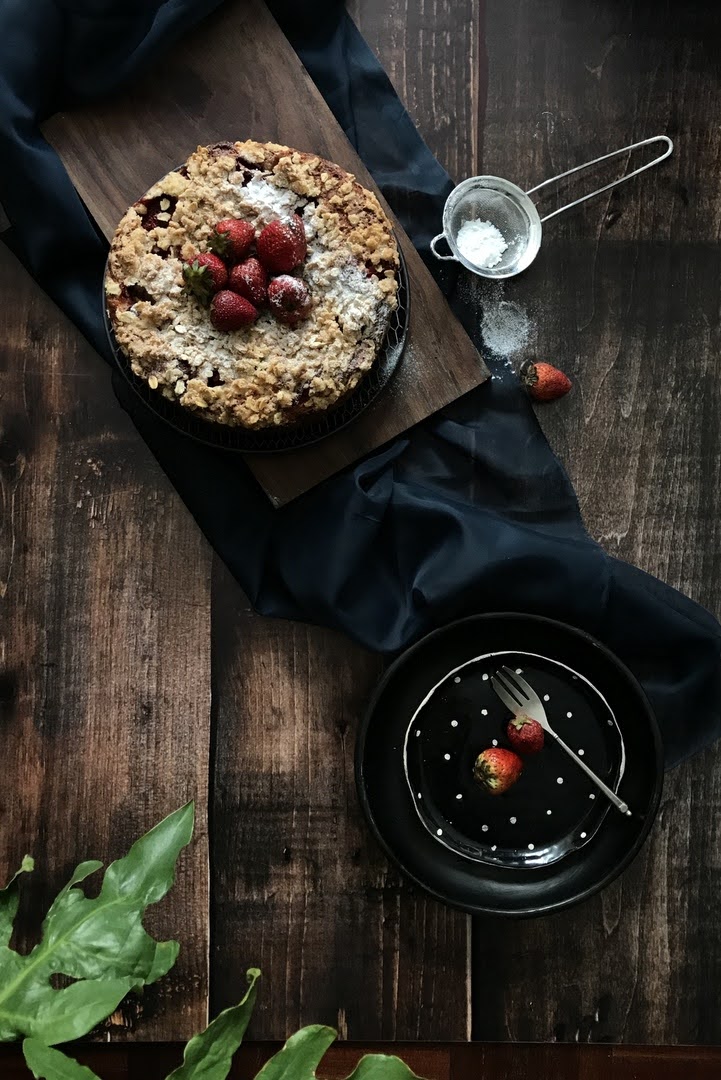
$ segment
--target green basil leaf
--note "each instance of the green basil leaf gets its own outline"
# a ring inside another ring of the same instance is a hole
[[[153,981],[168,971],[177,956],[177,942],[156,943],[143,928],[142,917],[147,906],[160,900],[172,886],[177,856],[192,836],[194,812],[192,802],[167,817],[133,845],[126,856],[107,867],[99,895],[91,900],[78,885],[102,866],[98,862],[86,862],[80,865],[52,904],[43,924],[41,941],[26,957],[0,946],[0,1042],[24,1035],[34,1036],[49,1044],[81,1037],[113,1011],[128,991]],[[62,990],[54,990],[49,982],[52,974],[62,974],[79,981]]]
[[[171,1073],[166,1080],[226,1080],[230,1070],[233,1056],[241,1043],[251,1017],[255,1003],[257,981],[260,976],[259,969],[250,969],[247,974],[249,983],[248,991],[239,1004],[224,1011],[201,1033],[191,1039],[185,1048],[183,1064]]]
[[[100,1080],[94,1072],[58,1051],[50,1048],[38,1040],[29,1037],[23,1043],[23,1052],[28,1066],[36,1080]]]
[[[319,1025],[313,1025],[301,1029],[287,1040],[283,1048],[270,1059],[257,1075],[256,1080],[314,1080],[316,1069],[327,1049],[335,1041],[337,1034],[332,1028]]]
[[[4,888],[0,890],[0,948],[8,945],[12,934],[14,921],[18,905],[17,878],[23,873],[31,872],[34,868],[34,861],[31,857],[26,855],[23,859],[20,868]]]
[[[420,1080],[403,1061],[394,1056],[378,1054],[364,1056],[358,1064],[353,1072],[346,1080]]]
[[[178,942],[174,941],[168,941],[166,942],[156,943],[154,961],[144,981],[149,985],[153,983],[170,971],[175,964],[178,956],[180,947]]]
[[[77,1039],[88,1033],[108,1016],[112,1014],[126,995],[137,986],[137,980],[130,978],[117,979],[80,980],[61,990],[47,992],[47,987],[40,988],[39,992],[31,991],[18,1000],[18,1006],[22,1011],[19,1015],[25,1030],[48,1045]]]

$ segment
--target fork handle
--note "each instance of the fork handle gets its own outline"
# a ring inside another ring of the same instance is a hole
[[[625,815],[631,815],[628,805],[619,798],[616,793],[601,780],[589,767],[564,741],[558,734],[551,730],[551,734],[559,745],[589,777],[594,783],[607,797],[619,811]]]

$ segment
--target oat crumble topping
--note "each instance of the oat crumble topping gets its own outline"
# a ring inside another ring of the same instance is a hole
[[[162,394],[216,422],[257,428],[293,422],[332,406],[349,393],[372,366],[396,304],[399,255],[391,226],[375,196],[339,167],[312,155],[282,146],[246,141],[198,148],[183,168],[162,178],[122,218],[112,242],[106,281],[106,302],[117,340],[129,358],[134,371]],[[252,326],[229,332],[215,330],[204,307],[184,290],[183,261],[207,250],[214,223],[228,217],[244,218],[260,229],[271,221],[288,219],[293,212],[302,216],[309,255],[298,271],[310,290],[313,306],[310,316],[295,328],[279,323],[266,309]]]

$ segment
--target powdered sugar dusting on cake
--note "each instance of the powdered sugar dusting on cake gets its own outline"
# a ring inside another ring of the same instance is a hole
[[[288,219],[305,201],[289,188],[281,187],[265,178],[261,177],[255,177],[239,190],[239,208],[252,211],[257,221],[266,224],[273,220],[282,219]]]
[[[381,330],[385,321],[378,319],[386,307],[376,278],[368,275],[353,263],[336,264],[337,253],[320,248],[310,251],[304,270],[304,276],[322,319],[324,315],[336,319],[344,334],[353,342],[363,328],[370,329],[376,322]],[[245,343],[213,328],[194,301],[173,284],[173,291],[177,297],[174,310],[180,309],[179,314],[159,327],[159,333],[168,343],[168,350],[179,362],[177,368],[178,376],[187,365],[201,377],[208,377],[214,368],[225,381],[251,374],[256,364],[244,354]],[[290,360],[308,344],[312,347],[316,328],[316,319],[299,326],[292,336],[284,328],[286,358]],[[277,329],[271,316],[264,313],[257,324],[245,331],[248,341]],[[167,282],[182,281],[181,263],[172,258],[163,263]],[[155,304],[154,317],[159,322],[164,308]],[[151,314],[146,304],[133,305],[147,316]],[[162,274],[159,270],[156,280],[160,282]]]
[[[344,331],[357,332],[364,326],[369,326],[375,318],[382,297],[376,279],[366,274],[356,265],[349,263],[340,267],[334,266],[326,268],[323,273],[317,275],[317,290],[331,304]],[[312,274],[311,261],[309,259],[309,270]]]
[[[391,228],[374,196],[332,163],[285,147],[245,142],[219,155],[215,147],[201,148],[188,159],[185,177],[175,172],[157,182],[145,198],[161,197],[172,187],[178,202],[169,208],[167,224],[147,228],[137,207],[129,208],[113,239],[106,283],[109,309],[118,342],[129,356],[134,372],[148,380],[150,387],[217,422],[248,426],[279,424],[328,408],[353,389],[372,365],[396,301],[398,254]],[[259,230],[273,221],[286,220],[300,212],[308,246],[307,257],[295,273],[306,282],[313,304],[306,318],[295,327],[280,322],[267,310],[261,310],[256,322],[228,333],[213,326],[206,308],[183,287],[183,265],[209,247],[213,223],[227,217],[247,219]]]

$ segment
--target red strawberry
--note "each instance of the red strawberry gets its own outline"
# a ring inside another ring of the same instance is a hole
[[[523,764],[520,758],[513,751],[498,747],[491,747],[478,755],[475,762],[473,772],[474,779],[493,795],[503,794],[513,786],[522,774]]]
[[[245,298],[229,290],[223,290],[215,294],[210,307],[210,318],[213,325],[216,329],[227,331],[238,330],[255,322],[259,314],[256,308]]]
[[[263,228],[257,240],[257,249],[258,257],[269,272],[277,274],[288,273],[302,262],[306,253],[306,245],[302,222],[298,215],[293,215],[291,222],[273,221]]]
[[[231,262],[238,262],[246,257],[255,238],[255,229],[249,222],[238,219],[224,219],[215,225],[210,241],[210,247],[215,253]]]
[[[268,280],[266,270],[257,258],[251,257],[231,268],[228,279],[228,287],[248,299],[256,306],[261,306],[267,302],[267,286]]]
[[[506,731],[508,739],[513,749],[520,753],[527,754],[535,754],[542,750],[544,745],[544,731],[542,727],[537,721],[522,713],[509,721]]]
[[[212,294],[223,288],[227,280],[227,270],[223,262],[216,255],[209,253],[200,253],[187,262],[183,268],[186,289],[204,303],[208,302]]]
[[[291,231],[296,238],[298,258],[299,263],[303,261],[307,254],[307,244],[304,226],[302,219],[298,214],[293,214],[288,224]]]
[[[550,401],[562,397],[571,389],[572,383],[565,374],[548,363],[528,361],[521,368],[521,377],[533,398],[540,401]]]
[[[289,326],[295,326],[309,315],[312,303],[307,285],[300,279],[286,274],[272,279],[268,287],[268,303],[271,310],[278,320]]]

